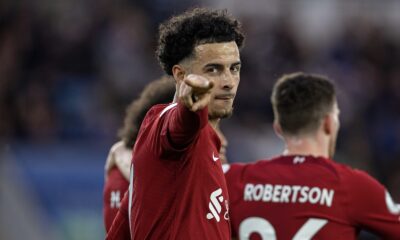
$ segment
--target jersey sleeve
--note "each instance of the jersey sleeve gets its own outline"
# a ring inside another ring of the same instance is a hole
[[[163,122],[163,126],[161,132],[161,144],[165,150],[174,151],[181,151],[187,148],[190,144],[196,137],[202,128],[204,128],[208,122],[208,111],[207,107],[195,112],[191,111],[179,102],[176,106],[172,108],[173,104],[169,106],[165,109],[161,112],[160,117],[165,117]],[[167,108],[172,107],[170,109]]]
[[[350,219],[354,224],[363,228],[373,231],[385,239],[400,239],[400,206],[394,202],[385,187],[366,173],[362,171],[355,170],[353,175],[349,179],[349,200],[348,211]]]
[[[110,229],[107,233],[106,238],[106,240],[116,240],[127,239],[131,239],[130,234],[129,213],[129,197],[128,190],[124,195],[124,197],[121,203],[121,205],[116,216],[115,217]]]

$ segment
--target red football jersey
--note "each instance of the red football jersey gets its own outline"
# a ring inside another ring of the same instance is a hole
[[[103,206],[104,220],[106,231],[109,230],[121,204],[121,201],[125,193],[128,189],[129,183],[128,179],[132,156],[132,150],[125,146],[124,142],[120,141],[112,146],[108,155],[105,166],[105,181],[103,193]]]
[[[118,168],[115,165],[109,172],[104,186],[103,195],[103,205],[104,221],[106,232],[109,230],[121,204],[121,201],[125,193],[128,189],[129,183],[124,177]]]
[[[130,193],[130,222],[132,239],[230,239],[230,227],[228,211],[228,196],[226,184],[220,160],[218,155],[221,143],[216,133],[208,122],[208,112],[207,108],[194,112],[189,111],[184,105],[174,103],[169,105],[156,105],[148,112],[141,126],[134,149],[133,160],[133,188]]]
[[[283,156],[270,160],[264,160],[249,164],[240,164],[224,165],[230,199],[230,211],[233,236],[242,239],[355,239],[361,229],[367,229],[387,239],[400,239],[400,207],[394,203],[387,191],[382,185],[363,171],[354,170],[344,165],[336,163],[332,160],[308,156]]]
[[[131,239],[129,221],[129,195],[128,190],[124,195],[124,196],[121,202],[121,205],[113,221],[111,226],[108,231],[106,236],[106,240],[124,240]]]

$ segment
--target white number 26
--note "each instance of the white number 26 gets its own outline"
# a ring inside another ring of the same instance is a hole
[[[259,233],[263,240],[276,240],[276,235],[275,230],[271,223],[265,219],[258,217],[250,217],[241,222],[239,229],[239,235],[241,240],[245,240],[249,239],[252,233]],[[315,218],[310,218],[298,231],[293,238],[293,240],[310,240],[322,227],[328,223],[328,220]]]

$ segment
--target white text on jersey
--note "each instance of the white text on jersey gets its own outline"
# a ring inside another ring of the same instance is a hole
[[[110,207],[113,208],[119,208],[121,204],[121,202],[120,191],[111,191],[110,200]]]
[[[304,203],[308,202],[312,204],[316,204],[325,205],[331,208],[334,196],[334,190],[330,189],[315,187],[302,186],[294,185],[282,185],[260,184],[251,184],[249,183],[245,185],[244,192],[244,201],[258,201],[280,203]]]

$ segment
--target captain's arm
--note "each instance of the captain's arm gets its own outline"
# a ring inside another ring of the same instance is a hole
[[[205,127],[208,122],[208,112],[207,107],[204,108],[195,112],[191,111],[181,103],[177,103],[177,104],[166,111],[170,112],[161,112],[161,114],[166,114],[165,118],[165,122],[161,134],[161,139],[163,147],[167,149],[178,150],[184,149],[189,146],[192,141],[196,138],[201,129]]]

